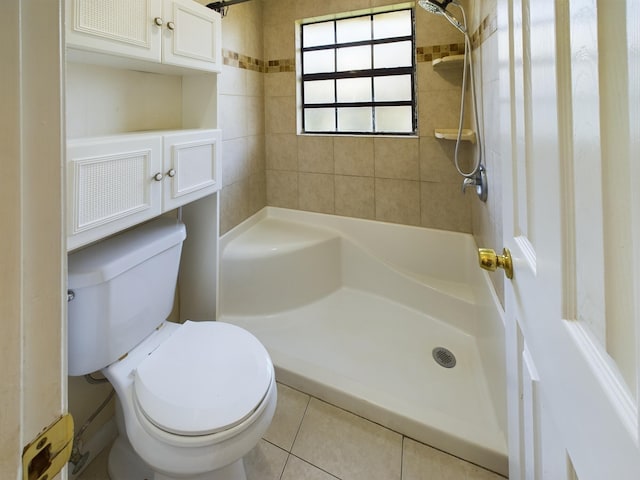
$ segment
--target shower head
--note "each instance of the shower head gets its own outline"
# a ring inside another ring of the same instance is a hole
[[[446,9],[450,3],[462,9],[462,7],[454,0],[419,0],[418,2],[421,7],[428,12],[438,15],[442,15],[455,27],[462,33],[466,35],[467,33],[466,26],[462,24],[450,13]]]
[[[419,4],[422,8],[431,13],[440,15],[444,14],[448,5],[453,0],[444,0],[440,1],[434,0],[419,0]]]

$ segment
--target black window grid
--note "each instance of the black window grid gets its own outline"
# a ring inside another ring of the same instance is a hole
[[[383,12],[350,17],[350,18],[370,17],[371,30],[371,40],[366,40],[340,43],[336,42],[328,44],[301,48],[301,66],[302,132],[309,134],[354,135],[380,135],[409,136],[417,134],[416,79],[415,31],[415,17],[413,9],[403,9],[410,12],[412,35],[373,39],[373,18],[378,15],[391,12]],[[374,68],[358,70],[338,71],[337,60],[337,49],[361,46],[370,46],[371,65],[374,66],[374,45],[411,41],[411,66],[388,68]],[[397,106],[411,106],[412,130],[407,132],[389,131],[376,131],[376,107],[395,107]],[[411,99],[394,101],[375,101],[375,78],[382,77],[409,75],[411,82]],[[337,79],[370,78],[371,84],[372,100],[365,102],[337,102]],[[338,108],[371,107],[372,117],[372,131],[338,131]],[[311,73],[307,74],[304,70],[304,52],[334,50],[334,72]],[[334,102],[320,103],[305,103],[305,81],[334,80]],[[333,108],[334,112],[335,129],[331,131],[323,130],[316,131],[307,129],[305,123],[305,109]],[[301,42],[304,46],[304,27],[312,24],[333,22],[334,34],[334,39],[337,39],[337,22],[348,18],[341,18],[334,20],[314,22],[301,25]]]

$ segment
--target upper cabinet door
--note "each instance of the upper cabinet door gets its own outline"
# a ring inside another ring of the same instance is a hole
[[[165,25],[163,26],[162,43],[163,41],[162,61],[166,64],[211,71],[221,71],[221,18],[219,14],[191,0],[163,0]]]
[[[161,62],[161,37],[163,21],[162,14],[162,0],[68,0],[66,11],[66,42],[67,46],[75,47],[86,50],[157,62]]]

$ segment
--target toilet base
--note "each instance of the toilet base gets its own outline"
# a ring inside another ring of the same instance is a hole
[[[182,477],[167,476],[163,474],[153,471],[135,452],[128,442],[122,436],[118,436],[113,445],[109,454],[108,465],[108,472],[110,480],[246,480],[246,475],[242,458],[233,463],[215,471],[194,476]]]

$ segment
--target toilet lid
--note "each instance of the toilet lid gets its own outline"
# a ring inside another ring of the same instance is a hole
[[[144,359],[135,371],[134,394],[143,413],[153,424],[166,431],[180,435],[191,436],[205,435],[229,429],[247,419],[262,402],[272,381],[273,370],[271,360],[264,346],[249,332],[237,326],[221,322],[187,322]]]

